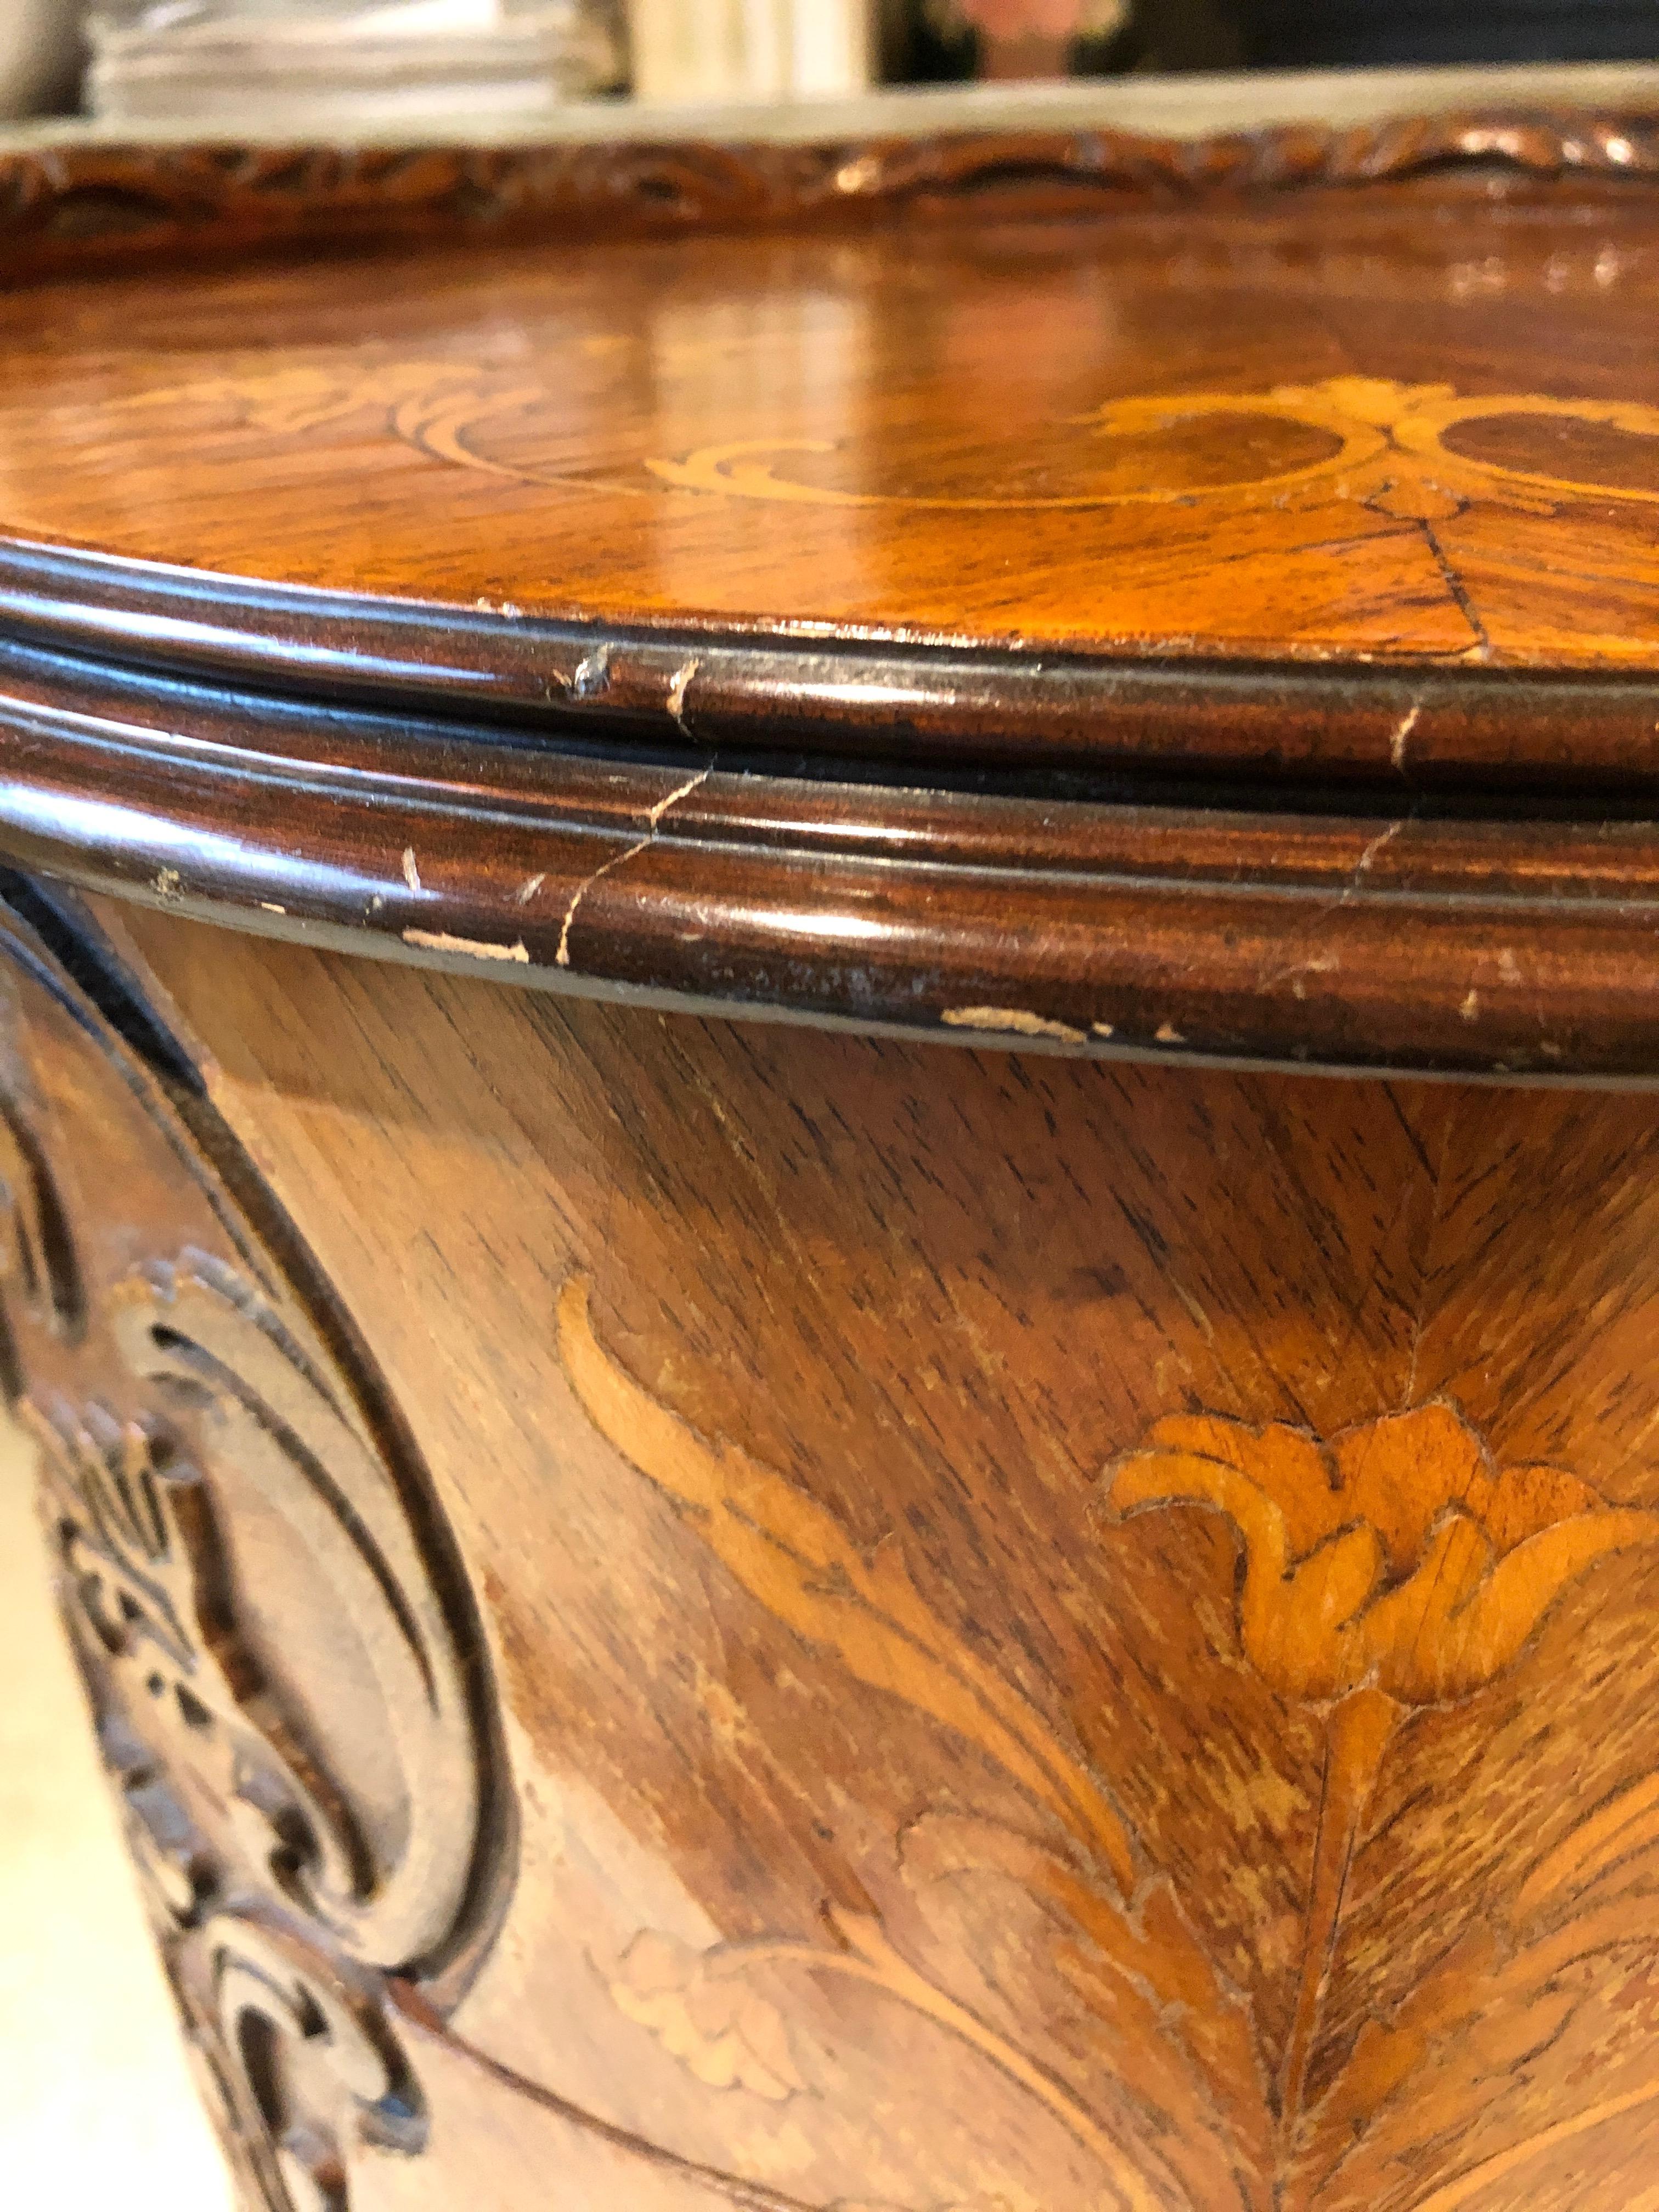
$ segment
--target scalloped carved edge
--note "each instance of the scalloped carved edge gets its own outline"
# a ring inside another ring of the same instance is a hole
[[[1498,107],[1334,126],[1292,123],[1184,139],[1104,127],[1064,131],[952,131],[920,138],[881,136],[802,144],[617,141],[501,147],[110,143],[62,144],[0,155],[0,264],[15,274],[191,247],[496,231],[559,234],[848,223],[898,210],[1019,210],[1110,200],[1358,185],[1407,178],[1431,169],[1495,164],[1542,179],[1572,173],[1627,179],[1659,179],[1659,115]]]

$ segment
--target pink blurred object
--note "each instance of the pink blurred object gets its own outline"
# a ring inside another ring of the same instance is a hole
[[[963,15],[989,40],[1011,41],[1030,37],[1072,40],[1082,27],[1086,10],[1083,0],[958,0]]]

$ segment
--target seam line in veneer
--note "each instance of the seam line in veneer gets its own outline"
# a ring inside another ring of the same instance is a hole
[[[717,2191],[750,2212],[821,2212],[821,2209],[803,2199],[686,2158],[595,2113],[522,2075],[444,2027],[411,1984],[394,1978],[386,1985],[393,2005],[442,2048],[477,2069],[502,2087],[630,2155]]]

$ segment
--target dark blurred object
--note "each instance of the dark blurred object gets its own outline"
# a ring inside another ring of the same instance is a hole
[[[1121,73],[1133,61],[1137,50],[1130,0],[919,0],[913,9],[899,72],[914,81],[1048,79]]]
[[[1168,74],[1225,71],[1241,67],[1244,56],[1243,32],[1235,0],[1134,0],[1127,40],[1136,74]]]
[[[1289,68],[1659,58],[1659,0],[1239,0],[1243,59],[1251,65]]]

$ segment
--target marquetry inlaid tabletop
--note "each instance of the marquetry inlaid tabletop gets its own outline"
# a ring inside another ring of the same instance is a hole
[[[1565,186],[1474,172],[1454,189],[1418,178],[1341,191],[1140,207],[1092,220],[902,224],[861,234],[775,234],[445,247],[421,257],[133,274],[12,297],[0,318],[0,521],[8,535],[246,578],[456,605],[512,623],[522,615],[1006,644],[1142,656],[1347,658],[1632,667],[1659,661],[1659,362],[1650,307],[1659,269],[1659,199],[1601,176]]]

